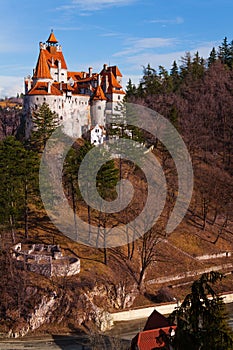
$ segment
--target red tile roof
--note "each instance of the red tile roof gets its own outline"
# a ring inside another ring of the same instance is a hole
[[[96,89],[95,94],[94,92],[93,100],[107,100],[107,98],[106,98],[104,93],[101,87],[102,86],[98,86]]]
[[[52,79],[49,68],[46,55],[46,50],[42,49],[41,48],[40,52],[36,67],[35,72],[33,77],[39,79],[41,78],[46,79]]]
[[[163,348],[166,345],[165,342],[168,338],[166,337],[171,335],[171,331],[177,328],[174,324],[170,326],[168,319],[164,316],[155,310],[154,310],[148,319],[145,326],[143,331],[138,333],[133,339],[131,345],[131,350],[135,350],[137,347],[141,350],[151,350],[159,348]]]
[[[161,314],[156,310],[154,310],[148,318],[145,326],[143,330],[145,331],[148,330],[160,328],[167,327],[171,326],[168,320],[165,316]]]
[[[107,68],[111,71],[112,71],[115,77],[122,77],[122,75],[118,67],[116,66],[111,66]]]
[[[61,61],[61,68],[63,69],[67,69],[67,67],[62,51],[57,51],[56,47],[54,51],[55,52],[50,52],[50,47],[49,47],[45,50],[44,50],[48,64],[51,68],[53,66],[58,67],[58,61]],[[52,65],[52,64],[54,60],[54,65]]]
[[[176,326],[170,326],[172,327],[167,327],[149,330],[147,331],[139,332],[136,336],[132,341],[131,349],[136,349],[136,344],[140,350],[152,350],[162,348],[166,345],[165,340],[165,338],[171,334],[172,329],[176,330]]]
[[[51,85],[51,93],[48,93],[48,83],[46,82],[37,82],[33,88],[28,92],[28,95],[54,95],[61,96],[62,94],[62,93],[56,85],[54,84]]]

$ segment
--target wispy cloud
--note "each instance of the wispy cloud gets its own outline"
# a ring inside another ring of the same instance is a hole
[[[148,20],[145,22],[150,23],[155,23],[165,25],[176,24],[180,24],[184,23],[184,19],[181,17],[177,17],[174,19],[158,19]]]
[[[136,54],[145,51],[161,48],[172,46],[176,44],[177,43],[177,39],[173,38],[164,38],[155,37],[151,38],[147,38],[129,39],[127,40],[126,49],[116,53],[112,56],[118,57],[128,55]]]
[[[171,52],[163,53],[157,54],[159,53],[152,53],[146,52],[140,53],[136,55],[131,55],[125,58],[125,62],[128,67],[127,72],[131,71],[134,72],[140,70],[149,63],[153,68],[157,69],[160,65],[164,66],[168,71],[170,69],[174,60],[176,60],[179,66],[181,62],[181,57],[185,55],[185,51],[179,50],[175,50],[177,51],[172,50]],[[206,42],[196,46],[192,48],[188,51],[193,55],[198,51],[201,57],[207,58],[213,46],[213,42]]]
[[[126,6],[136,2],[137,0],[83,0],[71,0],[73,1],[69,5],[65,5],[58,8],[57,9],[69,10],[72,9],[78,8],[83,11],[96,11],[109,7],[115,7]]]
[[[0,98],[4,98],[5,96],[10,97],[15,96],[19,93],[23,92],[24,87],[23,86],[23,79],[22,77],[6,76],[0,76]]]
[[[105,37],[115,37],[122,36],[122,34],[114,32],[108,32],[110,33],[106,33],[100,34],[100,36]]]

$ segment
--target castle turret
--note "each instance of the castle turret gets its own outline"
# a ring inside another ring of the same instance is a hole
[[[106,123],[105,113],[106,107],[107,99],[100,85],[100,81],[98,78],[98,85],[92,97],[91,105],[91,109],[92,125],[94,125],[98,124],[102,126],[104,126]]]

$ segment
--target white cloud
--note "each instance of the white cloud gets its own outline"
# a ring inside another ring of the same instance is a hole
[[[69,5],[65,5],[58,8],[58,9],[67,10],[78,8],[83,11],[95,11],[103,9],[103,8],[112,7],[126,6],[137,1],[138,0],[83,0],[72,0],[72,3]]]
[[[172,46],[176,44],[177,43],[177,39],[173,38],[163,38],[155,37],[153,38],[148,38],[132,39],[128,39],[127,42],[127,47],[126,49],[116,53],[112,56],[118,57],[121,56],[134,54],[142,52],[147,50],[159,48]]]
[[[0,98],[10,97],[17,96],[18,92],[19,94],[23,92],[24,92],[24,80],[22,77],[6,76],[0,76]]]
[[[185,51],[179,51],[181,50],[160,54],[153,53],[147,52],[140,53],[137,55],[132,55],[125,58],[125,62],[130,68],[129,69],[135,74],[138,70],[142,71],[142,67],[147,65],[149,63],[153,68],[157,69],[159,65],[163,65],[166,69],[170,70],[171,67],[174,60],[176,60],[179,66],[182,55],[185,56]],[[198,51],[200,56],[206,58],[208,57],[210,52],[214,45],[213,41],[208,43],[203,43],[189,50],[192,56]]]
[[[181,17],[177,17],[174,19],[157,19],[145,21],[148,23],[156,23],[165,25],[170,24],[180,24],[184,23],[184,19]]]

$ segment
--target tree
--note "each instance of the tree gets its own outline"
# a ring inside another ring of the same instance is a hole
[[[176,335],[174,341],[174,346],[176,350],[184,350],[188,349],[193,350],[228,350],[232,349],[233,343],[233,333],[227,323],[227,320],[225,308],[222,297],[221,299],[213,289],[213,285],[222,279],[223,275],[220,273],[211,271],[213,272],[203,274],[200,278],[193,283],[191,289],[191,293],[186,296],[180,307],[177,308],[170,316],[171,320],[176,322],[177,326]]]
[[[58,127],[58,118],[56,113],[51,111],[48,105],[49,104],[43,103],[39,108],[38,110],[34,110],[32,116],[32,120],[34,127],[31,135],[30,142],[33,148],[42,153],[47,141],[52,134],[54,130]]]
[[[137,91],[135,84],[132,83],[131,79],[129,79],[129,80],[126,87],[126,97],[130,97],[135,95],[136,93],[136,89]]]
[[[222,63],[231,68],[232,66],[232,53],[230,49],[230,45],[229,45],[227,37],[226,36],[223,40],[222,44],[219,46],[218,55],[218,56]]]
[[[38,159],[34,153],[24,148],[23,144],[11,136],[7,138],[0,143],[0,184],[1,182],[0,191],[0,222],[4,225],[6,225],[10,228],[13,242],[15,241],[15,228],[24,222],[25,237],[28,237],[28,220],[30,196],[35,193],[36,188],[38,188],[38,178],[37,174],[38,170]]]
[[[74,215],[74,222],[75,220],[75,214],[78,201],[82,200],[79,187],[79,181],[87,185],[86,192],[87,197],[91,200],[92,196],[89,185],[93,183],[93,170],[95,166],[101,163],[101,154],[93,156],[85,173],[79,174],[79,169],[84,157],[95,147],[89,143],[91,142],[85,141],[83,145],[74,147],[70,150],[66,158],[63,171],[65,186],[68,194],[71,198]],[[110,159],[106,163],[102,165],[97,174],[96,181],[96,187],[101,197],[105,200],[110,201],[116,196],[115,188],[119,178],[119,172],[115,165],[114,161]],[[87,219],[90,228],[92,216],[98,216],[99,226],[99,227],[103,227],[105,238],[106,232],[106,216],[101,211],[98,215],[91,208],[87,203]],[[107,261],[106,256],[106,250],[104,250],[105,262]],[[98,247],[98,235],[96,239],[96,243]],[[89,240],[91,233],[89,228]]]
[[[210,65],[213,64],[215,61],[216,63],[217,57],[217,55],[215,47],[214,46],[210,53],[208,60],[208,67],[212,66]]]

